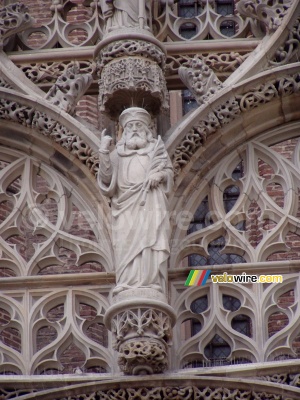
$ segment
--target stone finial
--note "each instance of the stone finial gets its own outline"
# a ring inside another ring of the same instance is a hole
[[[15,3],[6,6],[0,9],[0,48],[2,48],[7,42],[10,37],[23,30],[31,26],[33,22],[33,18],[29,15],[27,7],[23,4],[19,3]]]
[[[50,89],[45,98],[51,103],[57,106],[66,112],[72,115],[74,114],[76,105],[77,103],[88,88],[92,82],[92,74],[79,74],[79,68],[75,65],[66,70],[64,74],[59,77],[53,87]]]
[[[196,100],[199,105],[203,104],[211,96],[217,91],[223,87],[222,83],[217,77],[213,71],[198,57],[194,57],[191,61],[187,67],[181,66],[178,71],[179,76],[183,82],[191,92],[194,96]]]

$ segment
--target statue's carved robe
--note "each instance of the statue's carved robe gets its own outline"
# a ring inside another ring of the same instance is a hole
[[[115,151],[110,154],[101,154],[98,178],[99,185],[103,194],[112,198],[112,229],[116,268],[117,287],[115,292],[130,288],[152,288],[164,292],[166,288],[167,260],[169,256],[169,235],[170,231],[167,196],[172,187],[173,181],[172,165],[160,137],[158,139],[148,143],[147,147],[139,150],[129,150],[125,148],[124,144],[118,145]],[[160,170],[164,174],[165,180],[157,188],[147,189],[145,184],[150,175]]]
[[[105,16],[107,10],[113,11],[108,24],[108,29],[117,28],[135,27],[139,26],[139,17],[143,17],[146,26],[147,24],[147,20],[150,16],[150,4],[149,0],[145,0],[145,9],[141,15],[139,15],[139,4],[140,0],[114,0],[113,2],[110,0],[102,0],[102,11]]]

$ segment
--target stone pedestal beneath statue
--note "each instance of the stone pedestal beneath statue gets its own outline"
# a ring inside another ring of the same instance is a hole
[[[171,343],[172,335],[172,327],[175,323],[175,315],[173,310],[167,303],[166,297],[160,292],[156,290],[147,288],[125,290],[114,297],[112,306],[107,310],[104,321],[107,328],[111,330],[114,336],[114,347],[119,353],[118,363],[120,368],[125,374],[132,375],[142,375],[158,373],[163,373],[168,367],[168,348]]]

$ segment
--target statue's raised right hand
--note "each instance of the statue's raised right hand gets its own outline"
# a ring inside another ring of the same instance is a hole
[[[108,150],[112,142],[112,137],[108,135],[106,135],[106,129],[104,129],[101,134],[101,137],[100,150]]]

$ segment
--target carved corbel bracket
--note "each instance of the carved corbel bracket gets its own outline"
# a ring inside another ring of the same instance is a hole
[[[171,344],[172,334],[172,327],[175,323],[176,318],[173,310],[167,303],[165,296],[153,289],[132,289],[119,294],[114,297],[114,303],[106,312],[104,321],[107,328],[111,330],[115,339],[114,347],[119,353],[118,363],[120,368],[125,374],[132,375],[142,375],[159,373],[163,373],[168,367],[168,348]]]

